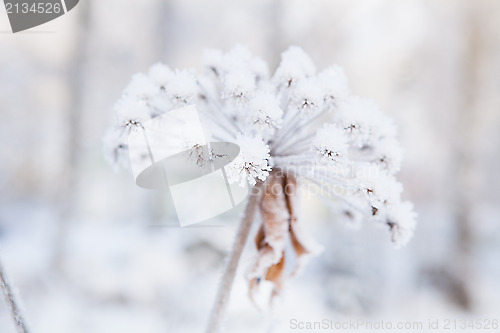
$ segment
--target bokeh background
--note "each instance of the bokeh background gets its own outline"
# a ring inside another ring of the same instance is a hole
[[[495,0],[272,0],[146,0],[83,0],[73,11],[50,23],[15,35],[11,33],[6,13],[0,9],[0,256],[21,299],[30,328],[34,333],[201,332],[206,324],[223,264],[243,207],[207,222],[207,227],[179,229],[168,193],[139,189],[128,172],[115,172],[102,157],[101,139],[109,120],[111,108],[132,75],[161,60],[173,68],[199,67],[203,48],[230,49],[234,44],[243,44],[275,68],[281,52],[291,44],[303,47],[320,69],[335,63],[344,68],[354,93],[371,99],[396,120],[406,159],[399,177],[405,187],[405,198],[415,202],[419,223],[413,240],[403,249],[393,250],[386,231],[366,223],[357,231],[336,220],[322,200],[308,198],[303,201],[303,223],[324,249],[289,286],[271,314],[258,312],[248,299],[244,275],[256,252],[250,244],[240,264],[225,326],[227,332],[291,332],[290,321],[334,320],[413,321],[500,319],[500,96],[500,2]],[[6,302],[0,299],[0,333],[14,332]]]

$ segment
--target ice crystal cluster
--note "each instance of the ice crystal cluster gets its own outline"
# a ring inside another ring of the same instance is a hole
[[[341,67],[333,66],[318,72],[309,56],[300,47],[291,47],[282,54],[280,63],[274,74],[270,74],[266,63],[250,54],[245,47],[238,46],[226,53],[211,49],[205,52],[202,73],[198,74],[193,70],[174,70],[162,64],[153,65],[147,74],[136,74],[115,106],[115,122],[106,136],[105,143],[109,158],[117,164],[127,164],[127,132],[141,129],[142,122],[168,111],[192,104],[196,105],[208,140],[234,142],[240,146],[240,154],[227,169],[229,181],[252,186],[261,181],[266,185],[272,184],[292,188],[292,193],[265,193],[260,204],[262,227],[256,239],[259,257],[250,275],[254,284],[264,278],[279,284],[285,257],[285,239],[291,241],[297,257],[313,252],[297,231],[295,201],[298,186],[315,191],[330,200],[343,217],[349,220],[371,220],[387,227],[396,246],[404,245],[411,237],[415,224],[415,216],[411,203],[401,200],[402,185],[394,178],[401,164],[401,151],[396,138],[396,127],[392,120],[381,112],[374,103],[351,94]],[[196,146],[196,142],[191,142],[192,148]]]

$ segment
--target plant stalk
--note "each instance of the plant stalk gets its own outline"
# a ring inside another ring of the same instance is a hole
[[[19,304],[14,294],[12,287],[9,284],[2,264],[0,261],[0,286],[5,295],[8,304],[18,333],[28,333],[28,330],[20,310]]]
[[[220,333],[221,325],[223,321],[230,297],[231,290],[241,255],[249,235],[262,194],[263,182],[258,182],[252,189],[251,194],[246,207],[244,216],[242,220],[235,238],[232,248],[228,258],[212,310],[210,316],[206,332],[209,333]]]

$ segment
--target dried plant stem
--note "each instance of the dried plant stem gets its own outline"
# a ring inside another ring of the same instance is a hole
[[[230,296],[232,286],[240,258],[250,232],[252,225],[262,193],[263,183],[259,182],[253,188],[245,210],[245,213],[240,225],[227,261],[217,294],[216,298],[209,320],[206,332],[209,333],[218,333],[220,330]]]
[[[12,316],[16,326],[17,332],[22,333],[27,333],[28,331],[24,320],[21,314],[19,306],[17,302],[13,291],[7,280],[3,266],[0,261],[0,284],[3,291],[6,297],[9,306],[11,311]]]

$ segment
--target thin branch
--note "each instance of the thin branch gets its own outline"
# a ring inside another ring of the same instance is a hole
[[[8,283],[2,263],[0,261],[0,285],[5,295],[8,304],[10,308],[12,317],[15,323],[18,333],[29,333],[20,310],[19,304],[14,294],[13,289]]]
[[[234,241],[232,249],[227,261],[217,294],[215,302],[212,310],[207,328],[207,333],[215,333],[219,332],[223,321],[230,296],[232,286],[239,262],[242,253],[252,226],[262,193],[263,183],[259,182],[253,188],[248,203],[246,207],[244,216]]]

